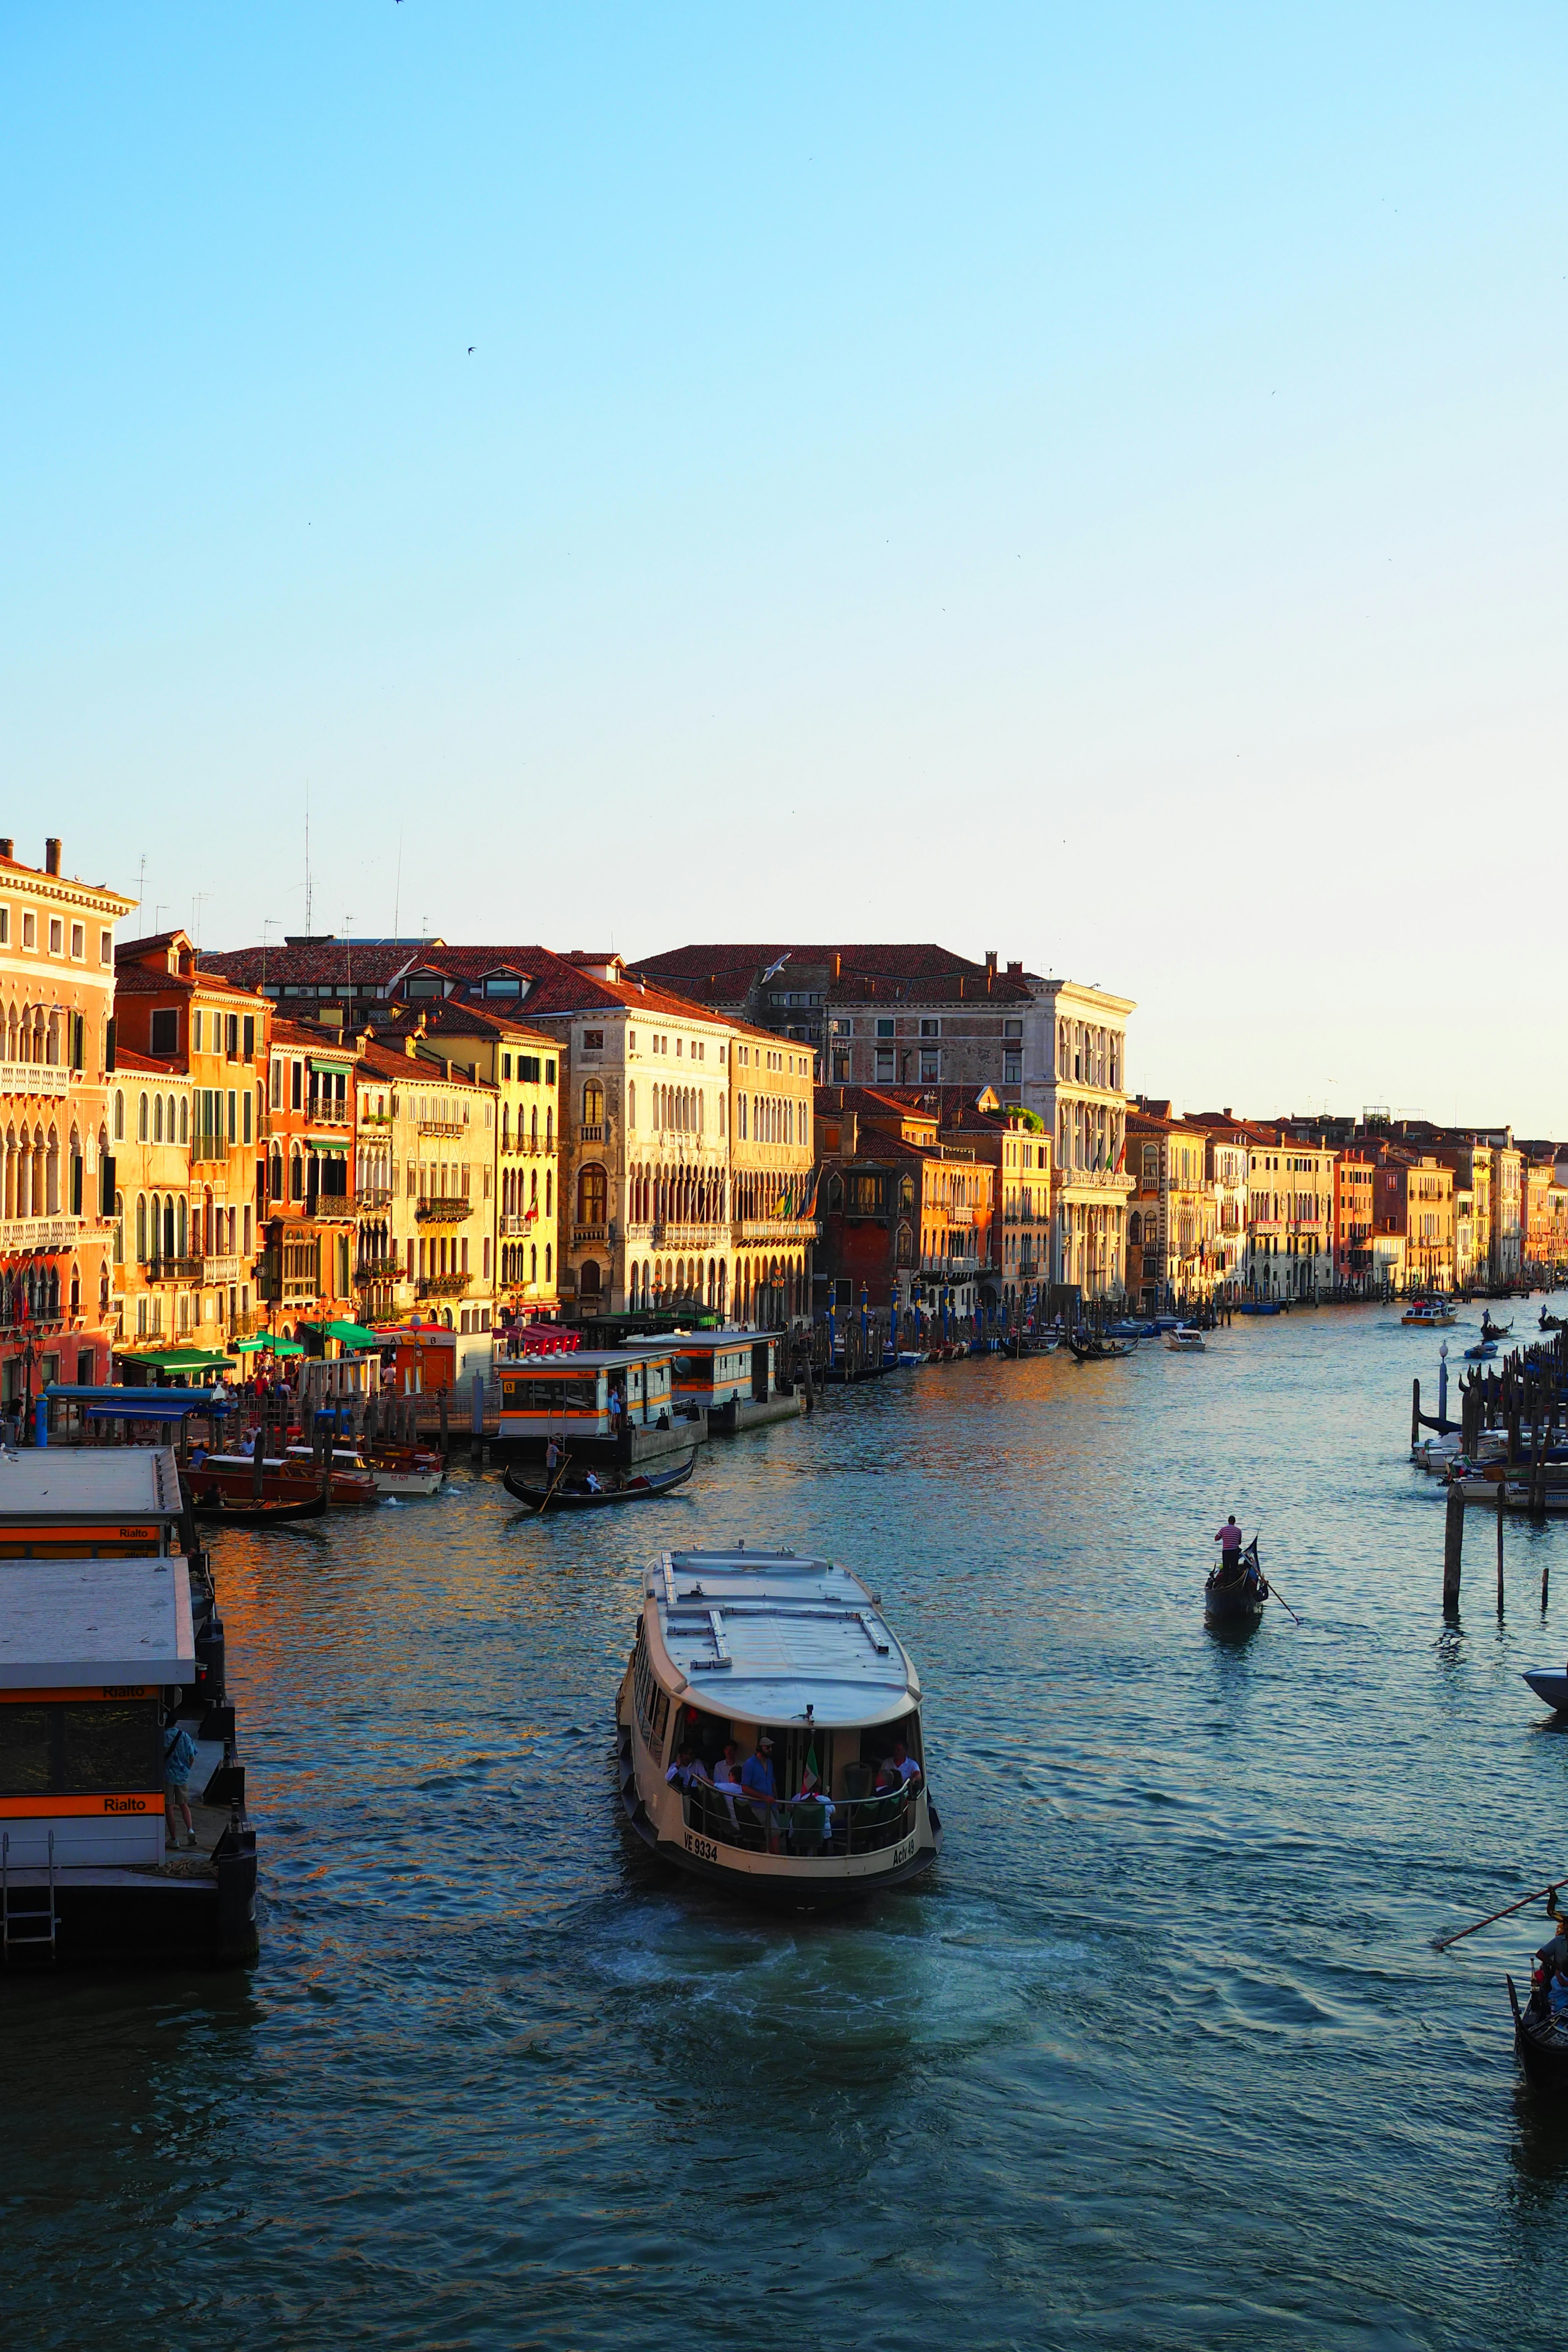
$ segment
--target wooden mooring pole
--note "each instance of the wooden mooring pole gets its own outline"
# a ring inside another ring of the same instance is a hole
[[[1497,1490],[1496,1534],[1497,1543],[1497,1606],[1500,1618],[1504,1614],[1504,1535],[1506,1496],[1506,1480],[1499,1480]]]
[[[1459,1605],[1465,1500],[1460,1487],[1456,1485],[1448,1488],[1445,1536],[1443,1590],[1443,1606],[1446,1613],[1457,1612]]]

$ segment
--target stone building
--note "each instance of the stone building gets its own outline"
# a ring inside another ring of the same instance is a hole
[[[185,1268],[180,1278],[193,1291],[193,1345],[214,1351],[255,1329],[258,1207],[265,1203],[268,1043],[272,1008],[267,1001],[200,965],[189,934],[177,929],[123,943],[116,950],[115,1024],[120,1046],[188,1078],[188,1176]],[[115,1124],[119,1126],[121,1088],[116,1087]]]
[[[913,1093],[886,1094],[878,1089],[827,1087],[817,1090],[817,1120],[822,1151],[817,1196],[822,1213],[820,1304],[841,1308],[870,1307],[972,1316],[981,1305],[983,1282],[994,1273],[995,1168],[971,1136],[942,1135],[936,1101]]]
[[[1334,1272],[1334,1150],[1329,1144],[1249,1122],[1247,1291],[1262,1298],[1307,1299],[1331,1292]]]
[[[0,839],[0,1402],[7,1415],[25,1412],[48,1381],[107,1381],[114,1327],[111,1266],[115,1177],[109,1118],[109,1084],[113,1064],[114,928],[135,903],[103,885],[90,886],[63,874],[60,841],[50,837],[39,869],[16,860],[12,839]]]
[[[1374,1214],[1378,1232],[1404,1238],[1404,1277],[1406,1289],[1451,1291],[1455,1283],[1455,1172],[1431,1154],[1416,1155],[1392,1144],[1380,1149],[1374,1172]]]
[[[1170,1102],[1142,1097],[1127,1111],[1127,1161],[1137,1188],[1129,1198],[1127,1286],[1146,1314],[1209,1301],[1218,1286],[1220,1257],[1215,1245],[1216,1202],[1208,1176],[1209,1138],[1205,1127],[1173,1117]]]
[[[361,1199],[356,1180],[355,1046],[338,1031],[277,1017],[271,1022],[268,1041],[263,1226],[258,1287],[272,1336],[293,1338],[300,1322],[361,1318],[357,1293]]]

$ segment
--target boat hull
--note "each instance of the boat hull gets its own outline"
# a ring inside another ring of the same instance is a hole
[[[1523,2013],[1512,1978],[1506,1979],[1515,2029],[1515,2047],[1528,2078],[1536,2086],[1561,2095],[1568,2094],[1568,2046],[1545,2038],[1552,2029],[1536,2027]]]
[[[1559,1713],[1568,1712],[1568,1670],[1526,1670],[1521,1677],[1536,1696]]]

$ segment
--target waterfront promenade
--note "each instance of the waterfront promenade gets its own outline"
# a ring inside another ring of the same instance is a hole
[[[1437,1959],[1428,1940],[1561,1866],[1568,1754],[1517,1675],[1563,1651],[1566,1600],[1541,1631],[1529,1554],[1568,1547],[1568,1530],[1510,1530],[1520,1601],[1500,1627],[1484,1579],[1457,1627],[1442,1622],[1442,1507],[1405,1459],[1410,1377],[1435,1377],[1436,1339],[1363,1307],[1235,1326],[1195,1360],[1151,1347],[1124,1365],[975,1362],[832,1392],[806,1422],[705,1452],[700,1486],[658,1510],[542,1524],[509,1513],[496,1479],[457,1468],[447,1496],[268,1539],[228,1534],[216,1561],[268,1883],[261,1966],[247,1977],[20,1982],[10,1988],[11,2117],[1,2157],[16,2332],[47,2345],[85,2294],[119,2345],[621,2347],[639,2337],[898,2347],[947,2336],[968,2346],[1549,2346],[1558,2334],[1550,2282],[1568,2252],[1568,2137],[1542,2126],[1516,2085],[1500,1976],[1531,1937],[1507,1922]],[[658,1545],[742,1536],[824,1549],[874,1576],[921,1663],[947,1852],[926,1888],[830,1925],[784,1923],[718,1907],[627,1853],[614,1816],[608,1724],[645,1559]],[[1244,1651],[1205,1636],[1199,1594],[1213,1528],[1236,1507],[1305,1624],[1275,1613]]]

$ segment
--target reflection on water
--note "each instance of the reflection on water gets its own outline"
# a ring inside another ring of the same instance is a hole
[[[967,2346],[1545,2346],[1568,2232],[1567,2131],[1516,2084],[1501,1972],[1522,1964],[1540,1921],[1504,1922],[1439,1957],[1429,1939],[1563,1866],[1568,1757],[1518,1675],[1564,1642],[1539,1614],[1540,1559],[1568,1541],[1558,1528],[1509,1541],[1510,1610],[1497,1620],[1493,1549],[1472,1534],[1461,1620],[1441,1621],[1441,1502],[1403,1460],[1411,1371],[1432,1375],[1432,1340],[1374,1312],[1298,1316],[1220,1334],[1201,1363],[1152,1349],[1120,1366],[963,1365],[832,1397],[812,1421],[711,1449],[691,1490],[647,1510],[541,1522],[463,1470],[437,1500],[267,1537],[227,1530],[218,1567],[267,1882],[263,1961],[253,1976],[7,1985],[7,2130],[0,2155],[13,2331],[29,2343],[79,2344],[85,2311],[124,2346],[619,2346],[643,2337],[900,2347],[945,2334]],[[931,1767],[949,1842],[931,1878],[860,1915],[799,1921],[750,1914],[664,1874],[616,1826],[609,1723],[648,1550],[741,1538],[826,1549],[870,1575],[923,1670]],[[1276,1609],[1242,1642],[1205,1632],[1200,1598],[1215,1528],[1229,1508],[1263,1531],[1264,1561],[1304,1623]]]

